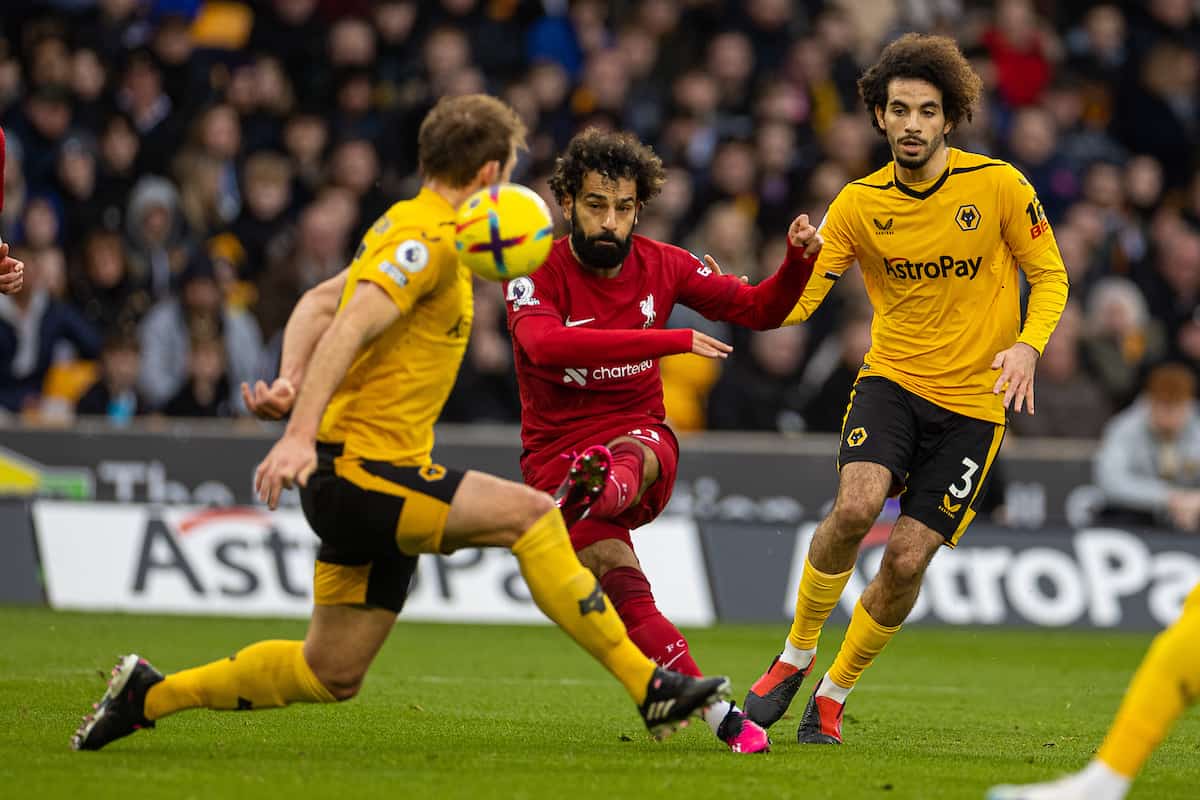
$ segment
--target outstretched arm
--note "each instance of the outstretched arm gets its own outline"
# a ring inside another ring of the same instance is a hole
[[[729,345],[703,333],[690,329],[615,330],[568,328],[555,318],[543,313],[520,318],[513,329],[516,342],[537,367],[591,367],[621,361],[637,361],[684,353],[692,353],[711,358],[725,358],[732,349]]]
[[[774,274],[756,286],[748,286],[736,281],[714,280],[705,271],[689,272],[679,300],[711,319],[733,322],[757,330],[764,330],[779,327],[795,306],[808,283],[823,242],[816,228],[810,224],[807,215],[802,214],[793,221],[788,232],[788,251],[782,264]],[[710,257],[706,257],[709,269],[719,274],[719,266]]]
[[[248,410],[261,419],[277,420],[289,413],[296,398],[296,388],[303,383],[306,369],[320,340],[333,321],[346,281],[348,268],[305,292],[293,310],[284,330],[279,376],[268,386],[264,381],[258,380],[252,389],[245,381],[241,386],[243,398]]]

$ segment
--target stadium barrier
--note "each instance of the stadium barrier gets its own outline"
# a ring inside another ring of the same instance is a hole
[[[0,563],[25,575],[20,597],[6,589],[0,602],[40,600],[42,587],[28,542],[31,514],[46,599],[55,608],[139,610],[183,613],[306,616],[311,603],[309,578],[317,544],[288,492],[290,507],[270,514],[251,497],[251,473],[273,438],[270,427],[233,428],[224,425],[175,427],[159,430],[5,431],[0,439],[0,493],[27,493],[34,500],[0,505]],[[1017,527],[977,522],[957,547],[935,557],[911,623],[1155,629],[1174,619],[1188,590],[1200,577],[1200,540],[1141,531],[1089,527],[1096,489],[1088,485],[1090,445],[1021,443],[1005,456],[1007,514]],[[784,622],[789,616],[808,538],[836,489],[831,436],[796,440],[749,436],[707,436],[685,441],[675,499],[664,517],[635,534],[638,551],[664,612],[683,626],[704,626],[717,621]],[[541,623],[511,556],[503,551],[464,551],[447,558],[423,557],[405,614],[411,620]],[[438,460],[472,466],[515,478],[519,446],[512,429],[440,430]],[[856,574],[833,618],[843,622],[880,559],[889,524],[885,520],[867,537]]]
[[[39,573],[29,499],[22,498],[2,498],[0,502],[0,604],[42,604],[45,600]]]
[[[0,429],[0,494],[37,492],[38,496],[68,499],[224,506],[253,504],[252,473],[279,433],[278,426],[254,421],[150,424],[123,429],[82,421],[70,430]],[[820,517],[834,496],[837,478],[834,462],[838,437],[826,435],[787,437],[770,434],[712,433],[684,438],[671,512],[707,521],[795,524]],[[996,467],[1003,478],[1007,525],[1023,529],[1087,526],[1098,501],[1098,492],[1090,483],[1093,442],[1059,440],[1023,441],[1009,437]],[[520,440],[515,427],[439,426],[434,457],[443,464],[474,468],[519,481]],[[282,503],[299,506],[295,492],[285,492]]]
[[[38,500],[32,509],[47,598],[52,607],[67,609],[306,617],[311,605],[310,580],[318,541],[296,509],[270,513],[251,507],[210,508]],[[980,524],[953,550],[944,550],[934,559],[909,624],[1116,628],[1146,631],[1163,627],[1177,616],[1187,593],[1200,578],[1200,540],[1114,529],[1044,530],[1035,536]],[[747,523],[710,523],[670,514],[635,533],[635,544],[663,612],[682,626],[705,626],[717,622],[786,622],[790,617],[803,560],[815,523],[792,527]],[[448,557],[422,557],[405,613],[406,619],[449,622],[541,623],[545,621],[532,603],[513,556],[504,550],[465,550]],[[856,571],[832,619],[845,622],[866,582],[878,568],[889,524],[883,522],[866,542]]]

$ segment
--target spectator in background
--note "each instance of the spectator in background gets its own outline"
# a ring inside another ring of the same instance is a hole
[[[1142,275],[1142,289],[1147,298],[1151,315],[1164,324],[1170,352],[1177,358],[1182,357],[1180,337],[1186,325],[1194,319],[1197,308],[1200,304],[1200,231],[1183,222],[1176,214],[1161,213],[1153,236],[1156,251],[1154,263],[1157,269],[1152,273]]]
[[[23,247],[33,250],[40,250],[57,245],[61,240],[61,204],[55,196],[48,193],[31,196],[26,204],[18,238]]]
[[[140,149],[140,141],[131,121],[123,114],[114,111],[106,119],[100,134],[97,187],[95,198],[96,213],[101,223],[110,230],[118,230],[122,227],[129,195],[137,179],[136,166]]]
[[[1055,36],[1037,16],[1030,0],[1001,0],[996,5],[995,24],[983,34],[982,41],[989,51],[995,65],[1000,96],[1010,106],[1019,108],[1037,103],[1052,76],[1054,62],[1059,59],[1061,48]]]
[[[101,228],[93,229],[84,239],[82,257],[68,280],[73,304],[98,331],[108,334],[117,329],[136,325],[148,309],[151,301],[145,286],[139,285],[129,273],[124,246],[119,235]]]
[[[97,201],[97,181],[96,142],[88,135],[74,135],[65,140],[61,149],[56,167],[56,187],[64,205],[62,240],[73,243],[82,240],[87,231],[102,223],[101,209]]]
[[[161,69],[163,89],[175,108],[189,112],[191,107],[205,97],[207,77],[204,61],[193,57],[195,48],[191,35],[190,21],[185,17],[172,12],[159,18],[150,43],[151,49]]]
[[[300,213],[295,229],[287,232],[272,244],[266,269],[257,280],[257,302],[253,310],[266,344],[267,364],[273,364],[278,361],[283,329],[291,310],[304,292],[342,270],[348,263],[349,226],[356,217],[356,206],[352,203],[342,203],[338,198],[342,195],[332,195],[311,204]],[[336,211],[340,205],[347,206],[349,213]]]
[[[283,144],[295,170],[297,197],[303,202],[315,195],[323,180],[325,169],[324,158],[330,139],[328,121],[313,108],[301,108],[286,120],[283,131]]]
[[[806,329],[801,326],[789,326],[778,329],[752,332],[748,349],[750,357],[727,365],[709,397],[708,422],[711,430],[730,430],[775,431],[796,433],[804,430],[803,397],[800,382],[806,346]]]
[[[418,17],[418,3],[414,0],[377,0],[372,9],[374,26],[378,39],[378,60],[377,64],[382,81],[388,86],[391,92],[398,92],[402,86],[416,76],[418,69],[418,60],[413,52],[412,41]]]
[[[145,414],[148,406],[137,390],[137,381],[140,368],[140,353],[138,340],[134,332],[117,330],[110,334],[105,340],[100,356],[100,377],[79,399],[75,408],[76,415],[97,416],[105,417],[113,425],[127,424],[133,417]]]
[[[101,337],[72,306],[54,297],[46,283],[54,272],[27,255],[24,285],[20,291],[10,295],[0,295],[0,408],[13,412],[20,412],[38,401],[46,375],[57,360],[74,357],[90,359],[98,355],[101,345]]]
[[[1122,111],[1114,119],[1115,128],[1121,140],[1131,151],[1153,155],[1165,167],[1167,183],[1174,188],[1183,188],[1198,163],[1196,141],[1200,133],[1200,102],[1196,91],[1200,85],[1200,53],[1165,40],[1152,48],[1141,65],[1139,83],[1131,81],[1118,106]]]
[[[164,89],[162,72],[154,55],[149,49],[138,49],[130,52],[126,58],[121,84],[116,96],[117,106],[129,118],[140,141],[138,171],[160,174],[165,173],[171,159],[178,150],[183,119]]]
[[[243,168],[243,183],[245,187],[245,200],[240,214],[230,227],[230,231],[236,238],[244,251],[245,271],[239,278],[254,281],[267,269],[268,248],[272,240],[286,232],[292,204],[292,183],[294,178],[291,166],[285,157],[269,152],[260,152],[249,156]]]
[[[233,399],[236,395],[231,390],[232,385],[226,368],[227,348],[218,331],[208,320],[198,319],[193,322],[189,335],[185,382],[162,409],[170,417],[233,417]]]
[[[167,179],[151,175],[138,180],[130,194],[125,220],[128,239],[128,266],[136,283],[146,286],[154,299],[168,299],[192,253],[192,246],[187,235],[186,225],[179,209],[180,199],[175,186]]]
[[[68,133],[72,122],[72,98],[69,88],[62,85],[50,84],[35,87],[26,98],[22,117],[8,132],[21,142],[23,157],[22,167],[27,185],[35,191],[48,189],[54,185],[55,163],[60,146]]]
[[[1080,352],[1083,327],[1083,314],[1077,301],[1069,300],[1054,333],[1039,359],[1037,375],[1037,415],[1015,415],[1011,421],[1013,432],[1023,436],[1095,438],[1099,436],[1112,411],[1111,404],[1100,384],[1081,368]]]
[[[1109,277],[1099,281],[1087,296],[1087,313],[1081,342],[1084,361],[1091,374],[1095,375],[1105,396],[1115,408],[1121,408],[1132,401],[1147,365],[1156,362],[1166,356],[1166,339],[1160,322],[1149,316],[1144,298],[1135,284],[1125,278]]]
[[[241,201],[237,164],[242,140],[240,118],[232,106],[226,103],[218,103],[202,111],[192,127],[189,149],[214,161],[217,166],[217,203],[216,214],[223,223],[232,222],[240,211]]]
[[[360,238],[369,226],[385,213],[392,203],[379,187],[380,165],[377,149],[368,139],[358,138],[344,140],[336,146],[331,154],[329,181],[331,185],[349,189],[358,205],[355,220],[350,231],[355,239]]]
[[[75,97],[75,123],[90,131],[97,130],[100,125],[107,100],[106,94],[109,89],[109,74],[110,66],[102,60],[95,50],[88,48],[80,48],[72,55],[71,87]]]
[[[1050,220],[1054,223],[1061,219],[1067,207],[1079,193],[1079,178],[1072,170],[1068,161],[1057,153],[1058,136],[1053,115],[1045,109],[1037,106],[1026,106],[1015,113],[1008,139],[1008,152],[1013,163],[1039,191],[1039,197]]]
[[[211,262],[204,256],[196,256],[190,262],[181,282],[180,299],[163,299],[152,308],[141,323],[139,333],[142,357],[139,387],[153,408],[160,409],[177,396],[188,379],[192,363],[189,356],[193,334],[211,332],[209,339],[223,340],[227,351],[221,365],[229,364],[228,408],[242,410],[241,394],[234,389],[244,381],[251,385],[259,378],[258,370],[262,361],[262,343],[258,327],[247,313],[229,308],[223,300]],[[201,362],[201,368],[211,365],[207,362]]]
[[[754,255],[757,251],[756,242],[757,238],[752,219],[733,202],[720,202],[710,207],[705,214],[697,235],[687,245],[691,252],[701,255],[709,254],[721,265],[723,270],[731,275],[750,277],[756,281],[764,276],[759,276]]]
[[[201,236],[210,232],[223,229],[228,221],[225,217],[227,210],[222,186],[223,180],[223,168],[220,162],[195,149],[186,149],[172,161],[172,176],[179,190],[179,208],[187,230]]]
[[[1126,28],[1124,15],[1116,4],[1102,3],[1089,8],[1085,16],[1082,25],[1071,30],[1066,41],[1068,64],[1077,74],[1089,77],[1101,85],[1116,86],[1122,79],[1129,52],[1126,42]]]
[[[1095,464],[1095,479],[1106,500],[1105,516],[1115,522],[1156,524],[1192,533],[1200,532],[1200,418],[1196,406],[1196,380],[1191,371],[1181,365],[1167,364],[1154,369],[1150,374],[1140,401],[1114,418],[1106,427]]]
[[[299,93],[312,97],[321,97],[324,64],[319,54],[324,53],[325,28],[317,14],[318,0],[269,0],[259,4],[255,15],[248,49],[252,52],[268,53],[282,60],[286,73],[294,81]]]

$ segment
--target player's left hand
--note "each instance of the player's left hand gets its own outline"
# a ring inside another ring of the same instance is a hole
[[[1036,349],[1027,344],[1019,342],[1011,347],[996,354],[991,366],[993,370],[1000,368],[1001,372],[994,386],[993,393],[997,394],[1004,390],[1003,406],[1007,410],[1011,403],[1015,413],[1020,413],[1024,403],[1030,415],[1034,415],[1034,372],[1039,355]]]
[[[292,434],[285,433],[283,437],[275,444],[264,460],[258,467],[255,474],[255,490],[260,501],[266,502],[271,510],[276,510],[282,490],[291,488],[295,485],[306,486],[309,477],[316,468],[317,462],[315,443],[310,439]]]
[[[728,275],[723,272],[718,263],[711,255],[705,253],[704,262],[709,269],[715,274],[719,276],[740,280],[741,284],[749,284],[749,278],[745,275],[740,276]]]
[[[295,388],[290,380],[280,377],[269,386],[262,380],[256,381],[252,390],[247,382],[242,382],[241,387],[242,397],[248,411],[258,418],[266,420],[279,420],[289,413],[296,399]]]
[[[796,248],[803,248],[805,258],[813,258],[819,253],[823,245],[823,240],[815,226],[811,224],[807,214],[800,214],[791,224],[788,231],[788,238],[791,245]]]
[[[0,241],[0,294],[13,294],[19,292],[23,285],[23,276],[24,266],[23,262],[9,256],[9,244]]]

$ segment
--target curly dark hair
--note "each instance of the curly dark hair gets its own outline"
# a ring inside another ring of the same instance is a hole
[[[595,128],[589,128],[572,138],[563,154],[556,161],[549,185],[560,203],[567,197],[575,197],[581,189],[585,175],[590,172],[597,172],[609,179],[633,179],[636,183],[636,195],[638,202],[645,203],[660,192],[666,177],[661,158],[648,146],[639,141],[635,135],[623,132],[605,132]]]
[[[882,134],[875,115],[876,108],[886,108],[890,81],[897,78],[911,78],[923,80],[937,87],[942,93],[942,106],[946,118],[955,128],[962,122],[972,120],[973,108],[982,92],[982,82],[953,39],[942,36],[908,33],[890,43],[883,51],[877,63],[865,72],[858,82],[858,88],[873,127]]]

